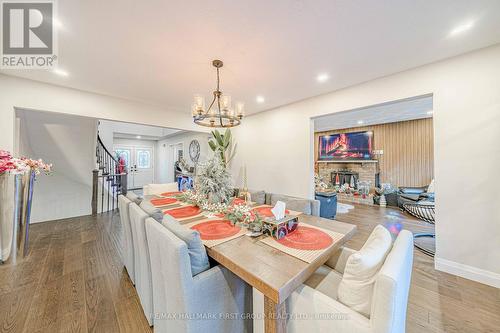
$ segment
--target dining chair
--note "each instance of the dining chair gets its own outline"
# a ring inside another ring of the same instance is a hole
[[[143,194],[146,195],[152,195],[159,194],[167,192],[174,192],[179,190],[178,183],[176,182],[171,182],[173,183],[157,184],[148,184],[143,186]]]
[[[376,277],[372,297],[370,313],[368,317],[356,311],[341,303],[337,298],[337,292],[349,256],[357,251],[344,247],[329,260],[326,265],[321,266],[309,279],[292,293],[286,301],[286,312],[288,316],[286,327],[288,333],[309,332],[332,333],[336,332],[351,333],[405,333],[406,314],[413,261],[413,238],[412,233],[403,229],[399,234]],[[263,295],[258,291],[254,289],[254,312],[263,313]],[[255,332],[264,332],[263,320],[258,319],[254,321]]]
[[[252,300],[251,287],[225,268],[221,266],[215,266],[194,276],[192,274],[190,260],[186,243],[177,237],[160,223],[149,217],[146,221],[146,231],[152,266],[154,292],[153,296],[155,313],[155,332],[188,332],[192,333],[225,332],[253,332],[253,325],[251,317],[252,307]]]
[[[123,229],[122,246],[123,252],[123,256],[122,260],[125,266],[127,272],[131,281],[135,286],[135,279],[134,256],[134,247],[133,242],[131,225],[129,213],[129,205],[132,203],[129,199],[122,195],[118,195],[118,205],[120,217],[121,224]]]
[[[135,281],[136,290],[144,313],[148,322],[152,326],[154,323],[153,312],[153,295],[150,257],[147,242],[145,226],[145,220],[150,216],[134,203],[131,203],[129,206],[129,211],[132,228],[132,235],[134,242]]]

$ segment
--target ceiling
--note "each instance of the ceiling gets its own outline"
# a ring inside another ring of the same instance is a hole
[[[105,120],[99,120],[99,127],[100,131],[108,131],[112,132],[114,138],[130,139],[153,140],[157,140],[184,132],[183,130],[146,125],[132,123],[120,122]]]
[[[212,59],[219,58],[225,62],[221,72],[221,89],[236,101],[245,101],[247,114],[254,113],[453,56],[500,42],[500,0],[454,0],[424,1],[404,0],[374,1],[370,0],[348,1],[317,0],[313,1],[288,0],[258,1],[252,0],[176,1],[154,0],[144,1],[122,0],[65,0],[58,1],[59,19],[59,66],[70,74],[64,77],[42,70],[1,71],[4,73],[75,88],[144,102],[169,109],[190,112],[193,94],[202,93],[208,99],[215,86],[215,73],[211,64]],[[450,37],[450,33],[455,27],[473,22],[471,30]],[[325,72],[330,78],[318,83],[317,76]],[[261,104],[255,100],[259,94],[265,99]]]
[[[314,126],[315,132],[349,128],[363,126],[396,122],[418,119],[429,118],[433,116],[433,101],[432,96],[423,96],[421,97],[413,98],[354,110],[336,113],[329,115],[318,117],[314,119]]]

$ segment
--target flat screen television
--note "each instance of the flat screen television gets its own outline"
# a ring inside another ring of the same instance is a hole
[[[372,150],[373,132],[369,131],[364,131],[362,132],[354,132],[319,136],[318,160],[322,161],[355,160],[372,160]]]

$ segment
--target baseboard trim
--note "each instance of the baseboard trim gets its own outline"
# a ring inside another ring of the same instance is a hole
[[[454,275],[455,275],[484,284],[498,288],[500,288],[500,274],[478,268],[467,265],[436,257],[435,260],[435,269],[441,271]]]

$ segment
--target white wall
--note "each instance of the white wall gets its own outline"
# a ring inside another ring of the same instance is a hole
[[[41,158],[45,161],[54,164],[53,172],[50,176],[42,175],[38,176],[35,184],[31,223],[34,223],[91,214],[91,203],[92,171],[95,165],[95,137],[97,121],[91,118],[79,117],[43,112],[18,110],[19,136],[17,149],[20,156],[28,156],[36,159]]]
[[[193,124],[190,110],[182,111],[158,107],[122,99],[77,90],[0,74],[0,148],[16,153],[15,149],[16,131],[15,108],[37,110],[70,114],[103,119],[146,124],[165,127],[177,128],[185,130],[193,130],[204,131],[198,126]],[[38,200],[35,193],[34,203]]]
[[[75,89],[67,88],[0,74],[0,149],[13,150],[14,146],[14,133],[15,123],[14,107],[29,109],[72,114],[104,119],[143,124],[187,130],[207,131],[192,123],[190,110],[176,110],[158,107],[113,97],[80,91]]]
[[[171,157],[169,147],[170,145],[175,144],[182,143],[184,148],[183,156],[187,163],[193,166],[194,165],[189,156],[189,145],[191,141],[195,139],[199,141],[200,145],[200,153],[199,162],[205,162],[211,151],[208,145],[208,139],[212,136],[208,133],[192,132],[185,132],[174,135],[162,140],[158,141],[156,150],[157,152],[157,174],[156,178],[158,183],[166,183],[174,181],[173,166],[174,162]]]
[[[432,93],[434,106],[436,196],[437,268],[500,287],[500,180],[497,176],[500,156],[500,44],[488,48],[440,62],[386,77],[247,117],[234,133],[240,149],[233,163],[233,171],[238,183],[240,178],[239,171],[242,165],[247,164],[249,187],[298,196],[311,196],[313,191],[313,133],[311,117]]]

